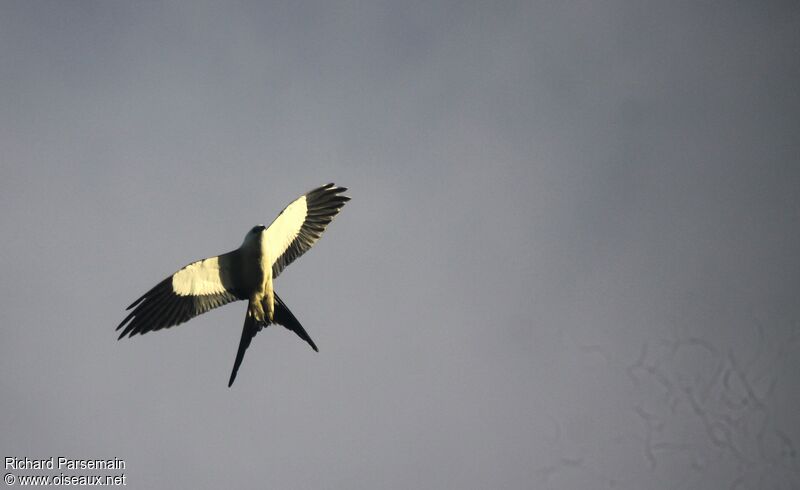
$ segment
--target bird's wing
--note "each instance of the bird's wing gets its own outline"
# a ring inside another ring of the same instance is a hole
[[[234,382],[245,353],[253,338],[261,329],[266,328],[269,324],[265,322],[258,322],[247,313],[245,320],[239,345],[234,364],[230,377],[228,386],[230,387]],[[306,331],[277,294],[275,296],[276,301],[274,318],[274,322],[282,325],[294,332],[311,346],[315,352],[319,350]]]
[[[350,198],[341,194],[347,188],[337,187],[332,183],[315,189],[300,197],[286,207],[266,230],[264,238],[266,243],[268,256],[272,263],[272,277],[277,277],[283,269],[293,261],[312,247],[319,239],[327,226]]]
[[[119,338],[175,326],[212,309],[243,298],[237,291],[235,273],[238,267],[239,255],[238,250],[226,254],[193,262],[162,281],[130,305],[127,309],[132,310],[116,329],[123,329]]]

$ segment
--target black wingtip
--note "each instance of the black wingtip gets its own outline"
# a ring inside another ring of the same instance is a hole
[[[126,311],[130,310],[136,306],[145,298],[146,294],[145,294],[129,305],[126,309]]]
[[[126,326],[125,324],[125,329],[120,333],[117,340],[120,340],[130,334],[132,330],[132,326],[129,322]],[[117,331],[118,330],[123,326],[121,323],[121,325],[117,327]]]

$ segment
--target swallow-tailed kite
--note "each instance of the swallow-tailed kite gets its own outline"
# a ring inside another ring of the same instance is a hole
[[[280,324],[293,331],[316,351],[317,347],[303,327],[273,289],[273,281],[283,269],[313,246],[336,215],[350,198],[341,194],[347,188],[337,187],[332,183],[313,190],[295,200],[282,211],[268,228],[258,224],[247,233],[241,246],[232,252],[191,263],[162,281],[126,308],[132,310],[116,329],[124,328],[119,338],[175,326],[212,309],[237,300],[248,300],[248,305],[241,338],[228,386],[232,386],[246,350],[257,332],[273,323]]]

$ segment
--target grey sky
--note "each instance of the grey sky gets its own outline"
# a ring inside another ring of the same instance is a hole
[[[800,10],[794,2],[296,2],[2,2],[0,6],[0,225],[3,231],[0,284],[0,456],[123,457],[131,488],[453,488],[787,488],[800,486],[796,444],[800,444],[800,300],[800,92]],[[251,225],[270,222],[281,208],[301,193],[329,181],[349,187],[352,199],[313,250],[282,273],[275,287],[318,344],[318,354],[283,328],[271,328],[255,337],[233,389],[226,388],[246,306],[230,304],[178,327],[116,343],[114,330],[130,301],[188,262],[236,248]]]

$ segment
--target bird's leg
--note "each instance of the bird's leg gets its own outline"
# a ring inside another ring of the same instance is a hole
[[[264,318],[264,313],[261,299],[259,295],[255,295],[250,298],[249,304],[248,302],[247,316],[253,318],[257,321],[261,322]]]
[[[248,311],[257,321],[271,323],[274,319],[274,292],[272,288],[272,278],[271,274],[266,274],[261,290],[256,292],[251,296]]]
[[[264,303],[263,310],[266,310],[267,315],[270,323],[272,322],[274,317],[274,299],[273,280],[271,270],[266,274],[264,290]]]

